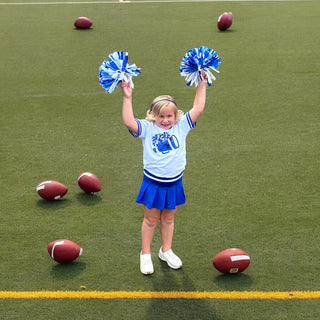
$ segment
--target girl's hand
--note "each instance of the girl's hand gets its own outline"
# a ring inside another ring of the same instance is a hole
[[[206,73],[205,72],[201,70],[201,78],[199,74],[198,81],[199,79],[199,84],[203,84],[206,85],[207,81],[208,78]]]
[[[127,81],[122,81],[121,86],[122,92],[124,97],[130,98],[132,95],[132,90],[131,83],[130,81],[126,82]]]

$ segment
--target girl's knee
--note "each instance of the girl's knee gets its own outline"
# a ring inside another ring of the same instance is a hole
[[[145,217],[143,222],[150,228],[155,228],[157,226],[159,219],[155,217]]]
[[[172,224],[174,221],[175,211],[172,210],[170,213],[170,211],[164,212],[162,213],[161,218],[161,223],[170,224]]]

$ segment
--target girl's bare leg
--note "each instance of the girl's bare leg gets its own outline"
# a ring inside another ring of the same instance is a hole
[[[155,230],[160,219],[161,212],[159,209],[155,208],[149,209],[146,207],[144,207],[144,219],[142,223],[141,233],[142,245],[142,254],[150,254],[151,252],[151,246]]]
[[[174,217],[177,210],[177,208],[173,210],[167,209],[163,210],[160,215],[160,231],[162,242],[162,251],[165,252],[171,249],[174,230]]]

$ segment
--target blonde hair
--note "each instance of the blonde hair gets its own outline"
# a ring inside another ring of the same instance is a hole
[[[173,97],[172,97],[168,95],[161,95],[154,99],[149,110],[147,112],[146,120],[147,120],[151,122],[155,122],[156,119],[160,114],[164,108],[171,104],[173,106],[173,110],[175,115],[176,122],[178,122],[181,117],[184,113],[182,110],[178,110],[176,102]]]

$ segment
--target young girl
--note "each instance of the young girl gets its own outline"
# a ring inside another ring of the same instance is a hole
[[[165,95],[157,97],[152,103],[145,120],[134,119],[132,104],[132,90],[130,82],[121,82],[123,97],[122,115],[124,123],[134,137],[142,138],[143,149],[144,178],[136,202],[144,204],[144,217],[141,230],[142,248],[140,255],[140,270],[144,275],[152,274],[154,270],[151,258],[151,244],[157,224],[160,220],[160,232],[162,244],[158,255],[161,260],[167,262],[168,266],[174,269],[182,268],[182,261],[171,249],[174,227],[174,217],[177,210],[177,206],[185,203],[185,197],[182,182],[182,178],[186,163],[186,137],[190,130],[196,126],[196,121],[205,108],[207,75],[203,72],[197,88],[192,109],[185,114],[177,108],[177,104],[171,96]]]

